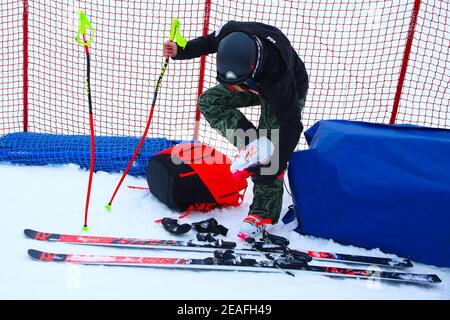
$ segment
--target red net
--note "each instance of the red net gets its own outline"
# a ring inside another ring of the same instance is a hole
[[[321,119],[336,119],[359,120],[374,122],[388,122],[391,111],[408,31],[412,6],[407,4],[389,1],[330,1],[326,0],[294,1],[283,1],[281,5],[275,5],[270,1],[236,1],[214,6],[210,23],[212,31],[229,20],[256,20],[277,26],[287,35],[299,55],[305,63],[310,79],[310,86],[302,118],[306,129]],[[207,123],[203,119],[201,129],[207,143],[216,144],[219,140],[224,148],[228,145],[224,139],[213,134]],[[207,70],[208,74],[206,87],[213,85],[215,68],[214,57],[208,57]],[[255,107],[241,110],[253,121],[257,121],[259,108]],[[302,140],[301,145],[306,145]]]
[[[0,7],[0,12],[2,47],[0,53],[0,135],[11,132],[23,131],[23,80],[22,76],[23,56],[23,35],[22,31],[23,21],[23,5],[21,1],[13,0],[2,0]]]
[[[396,123],[411,123],[431,127],[450,128],[450,92],[449,88],[450,78],[449,68],[450,62],[449,58],[450,38],[449,32],[450,28],[450,1],[423,1],[420,5],[411,53],[397,116]]]
[[[162,43],[167,39],[173,16],[180,18],[182,34],[188,39],[203,35],[205,20],[208,31],[212,32],[229,20],[258,21],[277,26],[286,34],[305,63],[310,77],[310,86],[303,118],[306,129],[320,119],[347,119],[387,123],[390,119],[408,37],[411,33],[410,23],[415,1],[358,1],[340,0],[272,1],[251,0],[221,1],[145,1],[62,1],[27,0],[29,5],[28,26],[28,131],[63,134],[89,134],[89,126],[85,82],[86,61],[83,48],[74,41],[78,25],[76,10],[82,8],[97,31],[91,49],[91,87],[97,135],[140,136],[144,130],[156,82],[164,60],[161,54]],[[422,1],[419,12],[397,115],[398,122],[450,128],[450,120],[448,103],[450,96],[448,88],[449,12],[449,1]],[[149,136],[176,139],[192,139],[195,128],[196,105],[201,71],[200,58],[189,61],[172,61],[164,77],[150,130]],[[22,1],[4,0],[0,5],[2,22],[3,46],[1,53],[1,90],[0,135],[23,130],[24,115],[23,92],[24,22]],[[201,118],[199,136],[202,141],[218,148],[228,154],[233,154],[232,147]],[[205,66],[204,91],[215,84],[215,55],[207,57]],[[258,106],[242,110],[252,121],[257,122],[259,111]]]
[[[143,133],[148,115],[155,85],[164,61],[160,50],[170,31],[172,12],[183,12],[185,20],[198,22],[187,25],[185,29],[187,36],[193,37],[201,32],[202,26],[203,5],[189,5],[185,3],[167,4],[163,1],[114,1],[84,2],[75,6],[65,1],[30,0],[29,30],[30,115],[29,130],[35,132],[45,132],[61,134],[87,134],[89,130],[85,84],[86,59],[83,47],[77,44],[74,39],[78,29],[77,12],[81,7],[91,21],[95,30],[95,37],[90,48],[91,60],[91,87],[96,131],[96,135],[110,135],[139,136]],[[198,63],[192,62],[170,65],[163,82],[149,135],[155,137],[179,138],[192,136],[197,88]]]

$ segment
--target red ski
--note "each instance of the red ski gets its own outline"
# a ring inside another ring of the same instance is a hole
[[[70,263],[88,265],[118,266],[137,267],[170,268],[178,268],[221,271],[226,270],[241,271],[264,272],[282,272],[291,271],[308,272],[332,277],[351,278],[371,280],[393,281],[409,283],[424,284],[430,284],[442,282],[436,274],[418,274],[367,270],[308,265],[306,262],[286,259],[263,260],[247,259],[232,254],[228,254],[228,258],[224,259],[225,253],[219,257],[215,252],[214,257],[209,257],[197,259],[154,257],[144,257],[122,256],[70,254],[52,253],[30,249],[28,252],[29,256],[36,260],[47,262]]]
[[[203,252],[212,252],[218,249],[231,249],[237,253],[242,254],[260,256],[270,253],[272,255],[281,255],[286,253],[283,247],[277,246],[259,246],[248,244],[247,247],[237,246],[236,242],[231,242],[220,240],[211,243],[194,240],[185,241],[181,240],[136,239],[136,238],[77,235],[51,233],[45,233],[25,228],[24,232],[27,237],[40,241],[59,242],[78,244],[102,246],[108,246],[122,248],[156,249],[194,251]],[[343,263],[350,264],[375,265],[382,267],[408,268],[413,266],[411,260],[404,258],[390,258],[366,256],[336,253],[313,251],[308,251],[304,253],[296,250],[288,250],[292,255],[302,255],[307,254],[317,261],[322,261]]]

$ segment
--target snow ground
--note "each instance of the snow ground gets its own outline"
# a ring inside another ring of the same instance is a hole
[[[91,253],[125,255],[178,256],[194,256],[199,254],[150,250],[127,250],[36,242],[23,236],[23,228],[33,228],[48,232],[81,233],[88,172],[74,165],[33,167],[16,166],[2,163],[0,167],[0,212],[3,224],[0,240],[4,244],[0,267],[0,299],[220,299],[450,299],[450,269],[416,264],[411,272],[437,273],[444,282],[431,287],[352,280],[340,280],[298,272],[295,278],[283,274],[149,269],[93,266],[62,265],[36,262],[28,258],[25,250],[32,248],[58,252]],[[94,179],[89,222],[90,230],[87,234],[169,239],[175,238],[152,221],[158,218],[173,214],[146,191],[128,189],[126,185],[146,186],[145,178],[127,177],[111,212],[104,211],[104,207],[121,175],[97,172]],[[302,236],[286,230],[285,226],[277,225],[273,231],[289,238],[293,247],[359,254],[384,255],[378,250],[367,250],[338,244],[328,240]],[[189,222],[197,221],[212,216],[231,230],[228,240],[236,240],[235,234],[251,200],[251,192],[247,192],[244,205],[236,209],[217,210],[210,214],[194,213],[185,219]],[[285,193],[285,207],[291,203],[289,195]],[[190,238],[194,236],[193,232],[179,238]]]

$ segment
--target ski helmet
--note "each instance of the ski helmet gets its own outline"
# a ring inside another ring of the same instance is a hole
[[[218,48],[216,61],[217,71],[217,79],[221,84],[228,85],[238,85],[249,79],[253,78],[259,59],[260,54],[257,43],[255,41],[251,36],[243,32],[232,32],[224,37],[220,42]]]

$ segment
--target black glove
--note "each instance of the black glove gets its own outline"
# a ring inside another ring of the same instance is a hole
[[[219,234],[225,236],[227,235],[228,229],[222,225],[219,225],[216,219],[212,218],[198,222],[193,223],[192,225],[195,230],[200,233],[213,233],[214,236],[219,235]]]
[[[176,234],[184,234],[190,231],[191,229],[191,225],[187,224],[188,223],[180,225],[176,219],[167,218],[163,218],[162,220],[162,224],[165,229],[166,230],[171,233]]]

